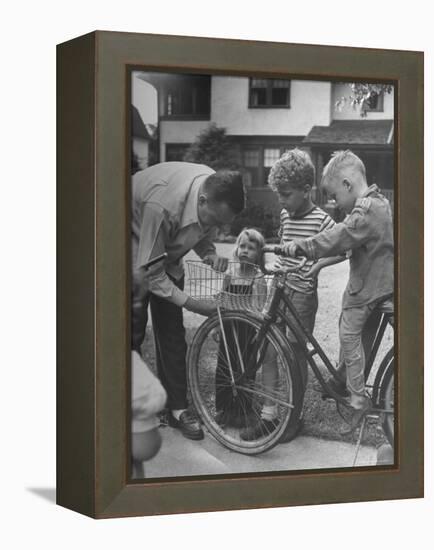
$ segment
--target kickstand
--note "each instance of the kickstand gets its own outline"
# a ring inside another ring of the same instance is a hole
[[[366,416],[364,416],[362,420],[362,421],[358,438],[356,446],[355,456],[354,457],[353,463],[353,467],[355,467],[357,460],[359,452],[364,431],[366,424]]]

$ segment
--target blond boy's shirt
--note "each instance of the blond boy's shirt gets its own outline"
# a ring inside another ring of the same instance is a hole
[[[390,205],[388,201],[379,191],[376,185],[371,185],[362,197],[356,200],[353,210],[342,223],[337,224],[331,229],[306,240],[297,241],[297,245],[304,250],[308,258],[314,259],[339,255],[351,249],[349,280],[343,296],[343,309],[361,306],[391,295],[394,290],[394,253],[393,224]]]

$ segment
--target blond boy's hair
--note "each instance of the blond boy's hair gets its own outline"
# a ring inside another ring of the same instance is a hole
[[[341,150],[333,153],[329,161],[323,171],[321,185],[322,185],[327,181],[331,179],[341,172],[349,169],[354,170],[366,181],[366,171],[365,166],[361,159],[350,150]]]
[[[265,265],[264,262],[264,254],[263,249],[265,245],[265,240],[262,234],[258,230],[251,228],[244,228],[237,237],[233,253],[234,260],[238,260],[238,248],[241,241],[243,237],[247,237],[249,241],[253,242],[257,245],[258,251],[258,255],[256,263],[263,271]]]
[[[281,189],[290,187],[298,189],[303,189],[307,185],[313,188],[315,180],[315,168],[308,153],[300,149],[296,148],[285,152],[277,162],[273,166],[270,171],[268,179],[268,184],[273,191],[277,192]]]

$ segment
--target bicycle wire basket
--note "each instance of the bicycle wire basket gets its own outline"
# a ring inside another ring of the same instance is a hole
[[[268,301],[271,291],[269,278],[264,275],[258,266],[234,261],[229,262],[227,270],[223,272],[216,271],[210,266],[200,261],[189,260],[186,262],[188,275],[186,292],[193,298],[197,300],[215,300],[219,306],[225,309],[247,311],[258,313],[262,312]]]

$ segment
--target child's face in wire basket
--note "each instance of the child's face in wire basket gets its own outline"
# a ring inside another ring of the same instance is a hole
[[[256,264],[258,260],[259,254],[258,244],[248,238],[245,234],[241,239],[236,251],[236,256],[240,263],[245,263]]]

